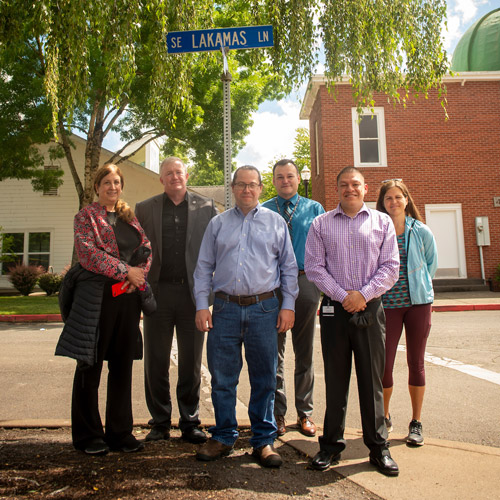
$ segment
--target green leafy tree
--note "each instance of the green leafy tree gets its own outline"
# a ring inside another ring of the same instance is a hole
[[[172,148],[193,158],[203,172],[193,172],[193,179],[220,166],[220,133],[212,124],[217,122],[216,104],[220,87],[205,86],[206,93],[196,96],[195,81],[214,71],[216,56],[208,54],[168,55],[165,46],[166,32],[217,27],[268,24],[274,26],[274,47],[267,50],[231,51],[231,63],[235,92],[233,114],[236,151],[250,125],[247,113],[268,93],[276,96],[310,77],[323,44],[326,74],[333,82],[346,74],[350,76],[357,105],[373,105],[372,91],[385,91],[393,100],[405,102],[410,88],[424,94],[439,83],[447,68],[440,33],[446,10],[445,0],[395,0],[378,2],[299,0],[228,1],[210,2],[196,0],[80,0],[4,0],[0,5],[0,65],[2,82],[18,81],[26,67],[32,68],[28,78],[37,87],[29,95],[11,134],[22,134],[23,126],[28,133],[17,140],[26,146],[22,151],[43,140],[44,136],[31,134],[25,111],[30,107],[43,106],[44,112],[38,131],[43,132],[49,124],[68,162],[82,207],[93,199],[92,178],[99,164],[103,140],[111,130],[118,130],[129,143],[149,133],[150,140],[167,134]],[[78,129],[87,137],[83,180],[77,174],[70,133]],[[5,177],[37,176],[41,161],[32,150],[19,164],[22,175],[11,169]],[[238,91],[242,93],[242,127],[238,130]],[[261,94],[256,99],[243,97],[245,86],[247,90]],[[6,61],[19,67],[19,72],[5,65]],[[117,156],[110,161],[121,161]]]

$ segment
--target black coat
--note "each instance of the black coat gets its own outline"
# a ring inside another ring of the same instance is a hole
[[[59,304],[62,318],[65,324],[57,345],[55,355],[65,356],[75,359],[83,365],[93,366],[97,359],[97,343],[99,335],[99,323],[104,287],[106,283],[116,281],[84,269],[81,265],[77,264],[69,270],[64,279],[59,294]],[[142,337],[139,333],[134,359],[142,359]]]

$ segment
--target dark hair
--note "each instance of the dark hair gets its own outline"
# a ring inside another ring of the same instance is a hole
[[[122,190],[124,186],[124,178],[122,173],[120,169],[117,165],[111,164],[105,164],[97,169],[94,178],[94,189],[97,195],[97,188],[101,183],[104,178],[111,173],[115,173],[120,177],[121,185]],[[134,213],[128,204],[124,200],[119,199],[115,205],[115,209],[117,216],[123,220],[128,223],[134,218]]]
[[[392,179],[383,182],[380,189],[376,205],[376,209],[384,213],[388,213],[387,212],[384,205],[384,199],[386,194],[388,190],[395,187],[399,189],[408,202],[405,210],[405,214],[410,216],[418,220],[423,222],[422,217],[418,209],[415,204],[413,199],[408,189],[405,184],[401,180],[397,179]]]
[[[341,170],[337,176],[336,183],[337,181],[337,185],[338,185],[340,178],[343,174],[350,173],[356,173],[360,174],[364,181],[364,176],[362,172],[357,168],[353,166],[346,166]]]
[[[239,171],[244,170],[254,171],[257,172],[260,186],[262,184],[262,180],[260,171],[254,166],[250,165],[243,165],[245,166],[238,167],[235,171],[233,175],[233,177],[231,185],[234,186],[236,182],[237,175]]]
[[[278,167],[284,166],[288,164],[292,164],[295,168],[297,172],[297,175],[299,175],[298,167],[297,166],[293,160],[289,159],[284,159],[277,161],[273,167],[273,175],[274,177],[275,169]]]

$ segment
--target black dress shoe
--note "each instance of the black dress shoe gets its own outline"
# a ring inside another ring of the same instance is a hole
[[[394,461],[390,455],[385,455],[378,457],[370,457],[370,463],[376,466],[379,471],[383,474],[389,476],[397,476],[399,473],[399,468],[395,461]]]
[[[165,428],[153,427],[153,429],[146,435],[145,440],[146,441],[151,441],[168,440],[170,437],[170,430]]]
[[[332,464],[337,462],[340,460],[341,454],[333,454],[328,451],[324,450],[320,450],[313,459],[310,464],[311,468],[322,471],[328,469]]]
[[[82,450],[86,454],[94,456],[101,456],[107,454],[110,450],[107,444],[101,439],[92,439]]]
[[[136,439],[133,435],[129,435],[117,445],[111,445],[110,447],[112,451],[119,451],[127,453],[132,453],[140,451],[144,448],[144,444]]]
[[[195,444],[201,444],[207,442],[207,437],[205,433],[198,427],[193,427],[182,432],[182,439],[188,442]]]

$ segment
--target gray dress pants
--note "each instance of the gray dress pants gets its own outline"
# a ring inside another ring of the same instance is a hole
[[[295,396],[295,407],[299,417],[311,416],[313,411],[314,368],[313,363],[313,347],[316,321],[320,292],[314,284],[308,281],[306,275],[302,274],[298,277],[299,293],[295,303],[295,324],[291,330],[293,347],[295,358],[294,380]],[[278,334],[278,355],[277,384],[275,396],[275,415],[286,415],[287,409],[287,401],[285,389],[284,364],[286,337],[286,332]]]

